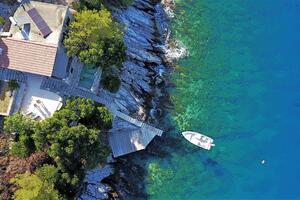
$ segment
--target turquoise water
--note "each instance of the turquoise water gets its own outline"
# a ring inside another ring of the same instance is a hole
[[[82,70],[80,76],[79,86],[83,87],[87,89],[91,89],[92,86],[95,78],[95,74],[97,70],[97,68],[96,68],[92,65],[85,65]]]
[[[176,16],[172,24],[174,37],[182,41],[189,50],[189,57],[179,61],[177,69],[172,76],[172,80],[176,85],[175,89],[170,90],[172,100],[174,107],[170,112],[169,119],[175,128],[165,134],[163,141],[154,148],[161,148],[159,153],[149,155],[141,161],[147,168],[146,183],[146,189],[149,199],[159,199],[163,200],[174,199],[186,200],[195,199],[300,199],[300,144],[300,10],[300,0],[177,0]],[[214,138],[216,145],[211,151],[202,150],[185,141],[179,133],[183,130],[192,130],[202,132]],[[266,161],[263,166],[262,160]]]

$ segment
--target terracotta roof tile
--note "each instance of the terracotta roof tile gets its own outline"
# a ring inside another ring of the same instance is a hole
[[[10,69],[42,75],[51,76],[53,71],[56,56],[57,48],[55,45],[38,43],[26,40],[21,40],[10,38],[0,38],[0,47],[2,50],[2,55],[0,55],[0,67],[4,67]]]

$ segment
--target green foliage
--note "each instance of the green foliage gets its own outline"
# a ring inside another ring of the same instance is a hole
[[[27,157],[29,154],[29,152],[26,147],[24,143],[20,141],[21,142],[17,142],[12,145],[12,147],[11,151],[12,155],[19,157]]]
[[[81,62],[87,64],[95,64],[104,68],[108,68],[112,66],[116,66],[121,67],[121,63],[125,60],[126,57],[125,52],[126,48],[123,39],[123,35],[121,31],[118,23],[114,21],[109,10],[103,9],[99,11],[93,10],[83,10],[78,13],[75,17],[75,21],[70,24],[70,29],[68,37],[66,38],[64,42],[67,52],[69,56],[78,56]]]
[[[53,184],[57,183],[59,179],[59,175],[58,170],[54,165],[50,165],[46,164],[39,168],[35,171],[35,174],[44,182],[48,182],[49,184]]]
[[[19,139],[17,142],[13,143],[11,151],[12,155],[19,157],[27,157],[31,155],[35,150],[35,147],[33,139],[29,136],[25,135],[21,135],[20,134]]]
[[[89,155],[93,154],[97,154],[100,145],[99,131],[97,130],[89,129],[82,125],[71,127],[64,127],[59,131],[58,135],[52,143],[49,149],[49,154],[55,161],[59,169],[63,172],[59,184],[63,186],[64,189],[70,191],[75,192],[78,186],[79,181],[83,179],[84,171],[89,164],[92,163],[94,158]]]
[[[18,176],[10,181],[20,187],[14,194],[14,199],[17,200],[59,200],[59,196],[58,191],[55,190],[53,184],[51,184],[46,181],[41,180],[37,175],[27,173],[22,175],[16,175]]]
[[[47,151],[49,155],[55,162],[60,172],[60,176],[57,186],[64,194],[71,196],[75,194],[78,188],[78,184],[82,179],[86,168],[93,166],[95,166],[96,162],[105,160],[108,155],[109,149],[102,139],[101,140],[102,135],[100,130],[111,128],[112,120],[112,116],[106,108],[99,104],[91,100],[82,98],[71,98],[66,101],[64,108],[56,112],[52,117],[42,121],[36,125],[35,132],[33,136],[37,149]]]
[[[35,124],[35,122],[29,118],[18,113],[11,116],[6,117],[4,121],[4,131],[7,133],[14,134],[12,133],[17,134],[17,138],[15,143],[13,143],[11,151],[12,155],[20,157],[26,157],[28,156],[35,151],[35,147],[34,142],[31,136],[32,136]]]
[[[65,108],[74,111],[80,118],[79,122],[90,128],[105,129],[110,129],[112,124],[112,117],[111,113],[107,110],[107,108],[89,99],[81,98],[71,98],[66,101],[66,103]]]
[[[81,119],[84,118],[89,118],[93,117],[93,114],[95,110],[96,103],[93,101],[89,99],[83,98],[71,98],[67,100],[66,103],[65,107],[66,109],[74,111]]]
[[[100,135],[98,130],[90,129],[82,125],[70,127],[64,126],[57,134],[57,135],[52,142],[52,144],[49,149],[49,155],[56,159],[58,166],[64,169],[67,169],[71,171],[75,171],[79,169],[89,162],[89,156],[99,145],[100,139],[99,137]]]
[[[8,86],[11,91],[13,91],[19,88],[20,87],[19,83],[15,80],[9,80],[8,82]]]
[[[1,15],[0,17],[0,25],[4,25],[5,21],[5,20]]]
[[[110,129],[112,128],[111,124],[112,126],[113,117],[111,113],[110,113],[106,107],[102,107],[98,106],[96,111],[96,115],[95,119],[97,119],[97,123],[98,127],[103,127],[103,129]]]
[[[102,6],[102,0],[82,0],[74,2],[72,4],[73,9],[78,10],[76,11],[80,11],[86,9],[91,9],[91,10],[93,9],[100,10]]]
[[[36,175],[43,183],[47,181],[47,184],[54,185],[57,190],[68,197],[73,197],[78,190],[79,183],[83,180],[85,169],[93,167],[100,162],[105,162],[110,150],[104,141],[105,137],[103,134],[105,130],[111,128],[112,120],[112,115],[105,107],[91,100],[82,98],[71,98],[66,101],[66,105],[62,109],[58,111],[51,117],[39,122],[35,122],[30,119],[19,114],[16,114],[5,118],[4,127],[5,131],[9,133],[19,132],[19,137],[12,147],[11,153],[16,156],[23,157],[28,156],[36,150],[43,151],[49,155],[55,165],[46,165],[36,170]]]
[[[33,132],[33,128],[35,124],[35,122],[29,118],[24,116],[19,113],[17,113],[11,116],[5,117],[4,124],[4,131],[7,133],[17,133],[27,135],[31,135]]]
[[[119,78],[115,76],[104,76],[104,78],[102,78],[101,83],[104,88],[105,89],[111,92],[116,93],[118,91],[121,84],[121,82]]]
[[[58,130],[59,130],[66,125],[64,122],[64,121],[54,117],[52,117],[38,123],[35,128],[35,130],[33,136],[34,141],[37,149],[42,151],[47,149],[50,144],[51,140],[56,136]]]
[[[103,6],[103,5],[106,6],[109,4],[114,6],[117,7],[126,7],[132,4],[133,0],[79,0],[81,1],[73,2],[72,5],[73,9],[80,11],[80,10],[87,9],[94,9],[99,10],[104,7]]]

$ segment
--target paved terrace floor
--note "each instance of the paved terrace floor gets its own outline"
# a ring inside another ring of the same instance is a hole
[[[114,116],[126,121],[132,124],[138,128],[138,131],[126,132],[114,131],[109,135],[109,139],[112,150],[115,157],[121,156],[129,153],[145,149],[155,136],[162,136],[163,131],[143,122],[133,118],[132,117],[117,110],[113,98],[108,95],[104,93],[97,95],[91,92],[83,90],[75,86],[68,85],[64,81],[52,78],[44,78],[41,85],[41,89],[47,90],[58,93],[59,95],[68,96],[75,96],[87,98],[91,99],[97,102],[105,105],[111,112]]]

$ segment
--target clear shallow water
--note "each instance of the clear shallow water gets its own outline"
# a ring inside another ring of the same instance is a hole
[[[150,199],[281,199],[300,199],[300,144],[300,0],[293,0],[176,0],[177,6],[176,17],[173,22],[173,32],[175,37],[183,42],[189,49],[190,56],[179,61],[178,70],[174,73],[172,78],[177,87],[170,91],[174,107],[170,112],[170,119],[174,124],[175,130],[166,133],[165,137],[170,141],[159,147],[168,152],[168,156],[148,156],[146,160],[141,161],[147,168],[146,189]],[[187,129],[202,132],[214,138],[217,146],[210,152],[199,149],[183,140],[179,132]],[[265,164],[260,164],[263,159],[267,160]]]

